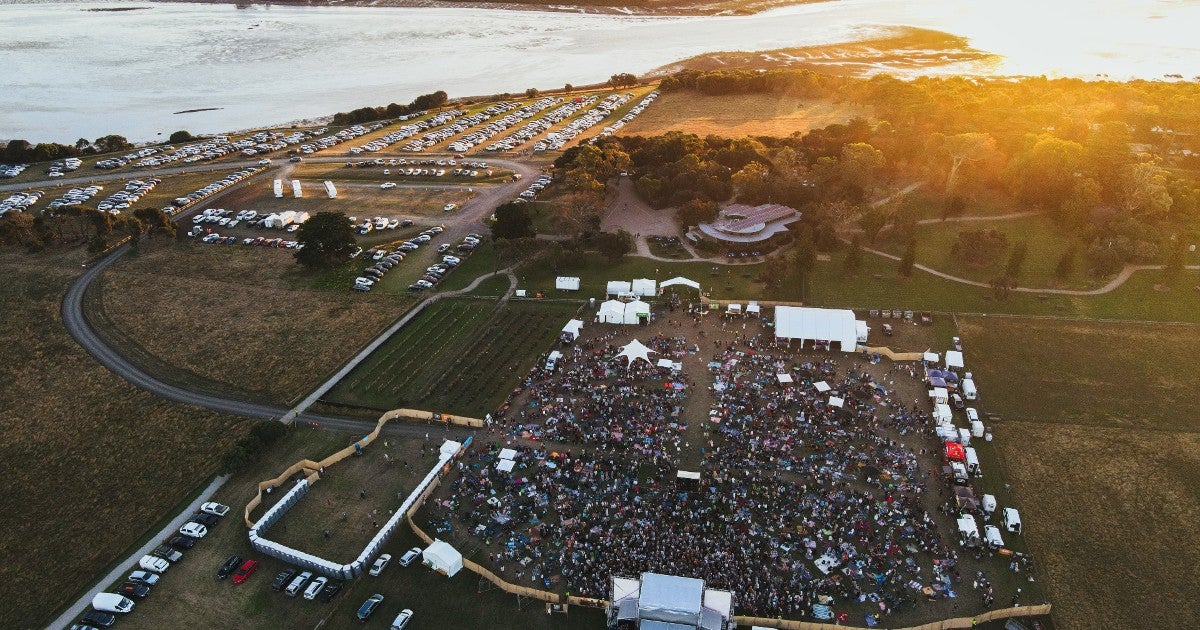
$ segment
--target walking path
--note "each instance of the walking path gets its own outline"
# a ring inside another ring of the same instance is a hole
[[[65,609],[59,617],[49,624],[49,628],[66,628],[91,605],[92,599],[109,585],[120,579],[130,571],[139,569],[135,564],[143,556],[147,554],[175,532],[197,512],[202,504],[210,499],[214,493],[228,481],[229,475],[217,476],[202,492],[199,496],[158,532],[149,538],[146,543],[116,565],[113,569],[77,600]]]

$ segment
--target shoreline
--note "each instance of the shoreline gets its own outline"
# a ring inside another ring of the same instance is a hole
[[[706,1],[668,0],[652,6],[632,6],[614,3],[580,4],[557,4],[545,3],[538,0],[498,2],[469,0],[280,0],[265,2],[238,2],[234,0],[148,0],[149,4],[170,3],[207,4],[233,4],[238,6],[273,5],[292,7],[454,8],[569,13],[582,14],[649,17],[702,17],[750,15],[788,6],[834,2],[838,0],[726,0]]]

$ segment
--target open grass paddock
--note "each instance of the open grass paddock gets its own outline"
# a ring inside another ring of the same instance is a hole
[[[325,402],[384,410],[404,406],[481,418],[500,404],[521,375],[528,371],[537,356],[549,350],[556,335],[579,308],[576,302],[510,302],[498,308],[495,301],[476,299],[450,299],[437,302],[428,307],[352,372],[326,396]]]
[[[857,117],[870,118],[871,109],[847,103],[768,94],[704,96],[689,92],[673,93],[669,92],[663,94],[641,114],[617,133],[621,135],[655,136],[672,131],[683,131],[704,137],[710,134],[733,138],[756,135],[785,136],[848,121]]]
[[[991,423],[1003,460],[1003,474],[1011,481],[1013,502],[1022,512],[1029,544],[1050,589],[1056,623],[1067,628],[1193,627],[1200,616],[1200,601],[1195,597],[1200,548],[1195,543],[1195,528],[1200,517],[1200,402],[1195,395],[1195,360],[1200,354],[1200,326],[1133,325],[995,318],[959,319],[965,350],[980,387],[980,410],[999,414],[1001,419]]]

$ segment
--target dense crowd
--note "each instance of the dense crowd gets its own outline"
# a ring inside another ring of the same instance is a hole
[[[827,604],[859,603],[872,621],[922,600],[950,596],[959,588],[955,551],[943,541],[933,516],[923,508],[926,474],[919,470],[917,455],[898,438],[913,431],[933,433],[927,412],[900,402],[888,385],[870,376],[860,356],[804,362],[766,333],[757,337],[739,330],[710,341],[713,403],[705,423],[701,482],[676,479],[684,424],[679,417],[690,383],[678,370],[619,358],[616,332],[570,347],[554,371],[535,368],[492,421],[510,445],[517,436],[544,442],[537,447],[519,446],[512,472],[497,470],[500,441],[477,445],[458,463],[460,474],[453,484],[453,500],[433,513],[434,522],[457,523],[485,542],[500,573],[510,579],[586,597],[607,598],[610,575],[633,576],[649,571],[703,578],[712,587],[734,591],[738,610],[750,615],[802,617]],[[678,360],[703,350],[678,336],[659,335],[644,341],[662,357]],[[845,400],[841,408],[830,404],[831,395]]]

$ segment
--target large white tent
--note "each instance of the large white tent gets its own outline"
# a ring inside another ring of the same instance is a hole
[[[582,320],[571,319],[564,327],[561,332],[562,335],[569,336],[572,341],[578,338],[583,324]]]
[[[632,292],[632,283],[628,281],[608,281],[606,289],[606,293],[610,295],[615,295],[628,294]]]
[[[689,286],[697,290],[700,290],[700,285],[699,283],[684,277],[676,277],[660,283],[659,287],[662,288],[679,285]]]
[[[655,296],[657,291],[656,285],[656,281],[651,279],[634,279],[631,284],[631,292],[639,296]]]
[[[651,363],[648,354],[656,352],[643,344],[640,340],[634,339],[629,344],[625,345],[614,359],[619,358],[625,358],[627,362],[627,366],[632,364],[636,360],[640,359],[644,360],[648,363]]]
[[[843,352],[856,352],[858,337],[858,328],[853,311],[842,309],[830,309],[782,306],[777,306],[775,310],[776,318],[776,336],[779,338],[800,340],[802,348],[805,341],[826,341],[838,343]]]
[[[555,284],[555,288],[559,290],[567,290],[576,291],[580,289],[580,277],[565,277],[561,276],[556,278]]]
[[[461,553],[444,541],[436,539],[422,554],[422,561],[424,565],[449,577],[453,576],[464,567]]]
[[[616,300],[610,300],[601,304],[598,314],[598,321],[602,323],[625,324],[637,324],[642,318],[648,318],[650,311],[650,306],[646,303],[639,300],[627,303]]]

